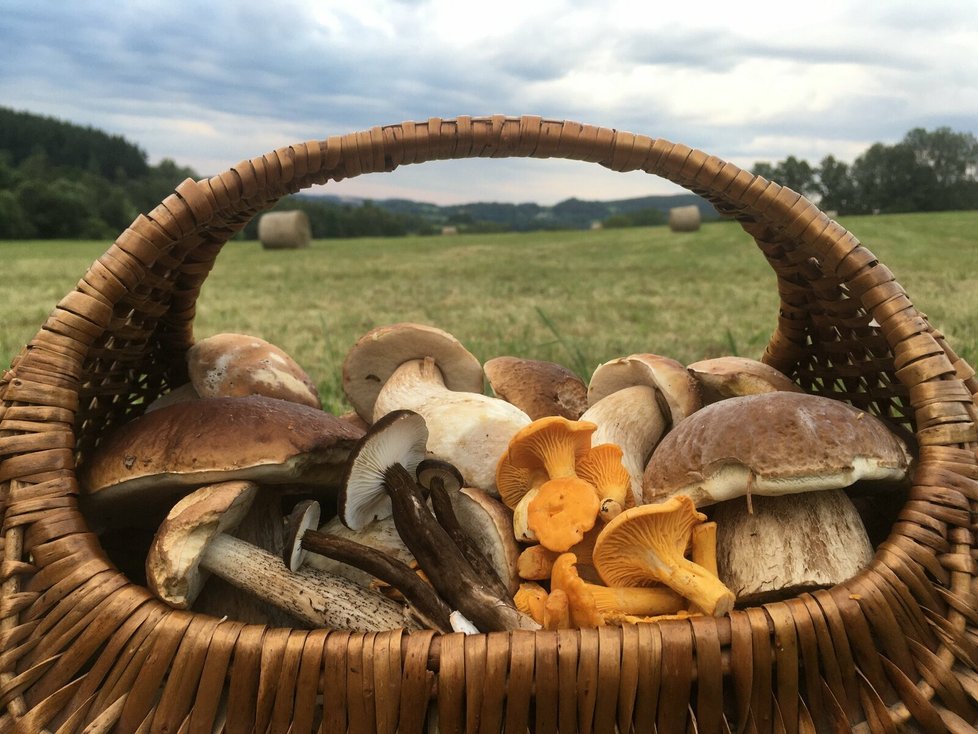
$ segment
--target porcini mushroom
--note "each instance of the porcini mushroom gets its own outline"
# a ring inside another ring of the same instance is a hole
[[[368,421],[374,421],[391,411],[403,409],[416,411],[425,418],[429,429],[428,449],[431,454],[454,464],[465,478],[466,485],[495,493],[495,464],[513,434],[531,421],[525,413],[507,402],[482,394],[482,366],[454,337],[440,330],[413,324],[400,324],[373,330],[359,340],[348,354],[343,367],[344,390],[357,411]]]
[[[210,483],[233,480],[251,480],[267,486],[303,487],[328,496],[339,488],[347,456],[363,431],[321,410],[263,395],[237,398],[207,398],[174,404],[136,418],[113,432],[86,458],[81,469],[82,508],[95,527],[141,524],[158,525],[163,514],[179,497],[194,488]]]
[[[707,517],[697,511],[688,497],[677,496],[658,504],[644,505],[626,510],[606,525],[598,536],[593,553],[593,562],[604,582],[610,586],[636,587],[663,584],[690,601],[698,609],[709,615],[720,616],[733,609],[735,596],[718,578],[685,557],[694,526],[705,521]]]
[[[762,362],[748,358],[732,356],[724,356],[698,361],[687,365],[687,369],[700,382],[704,403],[708,404],[729,398],[776,391],[802,392],[802,388],[776,369]]]
[[[406,614],[402,606],[378,594],[372,594],[344,579],[304,571],[290,572],[280,558],[228,534],[246,514],[257,490],[253,482],[231,481],[200,488],[177,502],[159,528],[146,560],[148,585],[159,598],[177,608],[188,609],[202,588],[208,573],[212,573],[286,611],[293,616],[311,625],[343,629],[379,631],[403,627],[418,628],[418,624]]]
[[[859,480],[873,480],[877,485],[904,480],[910,460],[906,447],[878,418],[840,401],[808,394],[780,391],[726,399],[703,408],[667,435],[653,454],[646,471],[644,490],[648,502],[675,495],[689,496],[699,507],[722,501],[716,509],[719,576],[747,603],[804,588],[835,585],[852,577],[872,560],[872,546],[851,502],[841,490]]]
[[[233,333],[220,333],[198,341],[188,349],[186,357],[190,382],[200,397],[238,397],[252,395],[263,395],[320,408],[321,402],[314,382],[296,361],[282,349],[256,336]]]
[[[587,408],[587,387],[579,377],[567,368],[552,362],[505,356],[489,359],[483,367],[487,380],[496,396],[518,407],[533,420],[555,415],[576,421]]]
[[[628,489],[631,496],[629,502],[633,505],[640,501],[642,496],[642,479],[647,462],[657,444],[668,428],[668,416],[664,415],[656,398],[656,390],[646,385],[637,385],[614,391],[596,402],[581,415],[581,421],[594,423],[597,427],[592,437],[592,445],[611,444],[618,446],[621,453],[620,461],[630,478]],[[619,504],[619,510],[625,506],[625,494],[615,498]]]
[[[672,426],[700,408],[702,404],[699,384],[683,365],[674,359],[659,355],[643,353],[620,358],[599,365],[593,372],[588,385],[588,402],[591,407],[613,392],[637,385],[652,387],[655,391],[664,415]]]

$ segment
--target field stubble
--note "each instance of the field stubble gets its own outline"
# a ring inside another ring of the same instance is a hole
[[[374,326],[402,321],[426,322],[451,332],[482,361],[505,354],[560,362],[587,378],[599,362],[645,350],[685,362],[728,353],[759,358],[776,323],[778,299],[774,275],[751,240],[734,222],[711,223],[694,233],[672,233],[666,227],[595,231],[384,239],[322,240],[301,251],[264,251],[257,242],[229,242],[202,288],[194,327],[198,338],[226,330],[260,335],[291,353],[317,381],[327,409],[338,413],[347,409],[340,388],[341,361],[356,339]],[[978,348],[978,212],[847,218],[842,222],[892,270],[913,301],[947,336],[952,347],[974,365]],[[36,331],[52,307],[107,247],[106,243],[34,242],[2,244],[4,281],[0,303],[4,316],[0,337],[0,357],[5,365]]]

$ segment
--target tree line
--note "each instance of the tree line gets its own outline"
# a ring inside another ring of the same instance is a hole
[[[169,159],[150,166],[145,152],[120,136],[50,118],[0,107],[0,239],[113,239],[141,212],[149,212],[185,178],[199,178],[196,172]],[[883,213],[978,208],[978,143],[974,135],[941,127],[934,130],[913,129],[896,145],[874,144],[849,165],[830,155],[814,166],[792,155],[777,163],[757,162],[752,171],[791,188],[815,200],[823,209],[843,214]],[[309,215],[314,238],[429,234],[448,224],[464,232],[586,228],[598,221],[609,227],[646,226],[664,223],[669,202],[654,197],[616,202],[599,202],[570,199],[550,207],[533,204],[474,204],[442,207],[431,204],[394,200],[352,204],[302,195],[284,198],[276,209],[303,209]],[[256,220],[244,229],[244,238],[256,238]]]
[[[911,129],[897,144],[875,143],[849,165],[828,154],[816,167],[791,155],[778,163],[757,162],[751,172],[786,186],[816,201],[822,209],[843,214],[863,214],[978,209],[978,139],[971,133],[956,132],[947,126],[930,131],[920,128]]]

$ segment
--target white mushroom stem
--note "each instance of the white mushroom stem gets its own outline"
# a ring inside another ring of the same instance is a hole
[[[659,407],[654,388],[642,385],[617,390],[599,400],[581,415],[580,421],[589,421],[598,426],[592,437],[592,446],[608,443],[617,444],[622,449],[622,463],[631,478],[631,485],[636,504],[642,504],[642,485],[646,463],[667,428],[667,418]]]
[[[373,414],[374,421],[395,410],[413,410],[424,418],[429,432],[427,452],[453,464],[465,479],[466,484],[496,494],[495,474],[498,458],[507,450],[510,439],[532,421],[524,412],[505,401],[482,394],[449,390],[434,360],[427,358],[406,361],[396,369],[378,395]]]
[[[858,512],[843,490],[836,489],[777,497],[753,496],[753,512],[749,512],[744,498],[729,500],[716,505],[713,515],[717,525],[717,562],[719,578],[736,594],[738,603],[763,603],[842,583],[857,574],[872,561],[873,551]]]
[[[321,572],[303,570],[290,573],[280,558],[227,534],[223,533],[213,537],[203,552],[200,566],[234,585],[263,599],[311,625],[346,630],[377,631],[401,628],[419,629],[419,624],[408,616],[403,606],[379,594],[372,593],[346,579]]]

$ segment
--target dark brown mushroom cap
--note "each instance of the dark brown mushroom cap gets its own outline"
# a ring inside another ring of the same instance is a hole
[[[500,356],[487,361],[483,368],[492,389],[496,396],[520,408],[533,420],[544,417],[557,415],[576,421],[587,408],[587,387],[581,378],[565,367],[552,362],[507,356]]]
[[[845,487],[861,479],[878,480],[900,480],[907,474],[910,457],[905,446],[877,417],[837,400],[803,393],[775,392],[731,398],[706,406],[680,422],[657,446],[645,470],[642,493],[648,503],[678,494],[689,495],[699,507],[749,493],[769,496]]]
[[[123,425],[98,446],[82,467],[81,477],[82,493],[90,498],[92,511],[138,511],[170,505],[187,490],[210,483],[234,480],[250,480],[263,484],[301,484],[337,489],[342,479],[345,461],[363,432],[351,424],[315,408],[275,398],[252,396],[236,398],[207,398],[175,404],[150,412]]]

